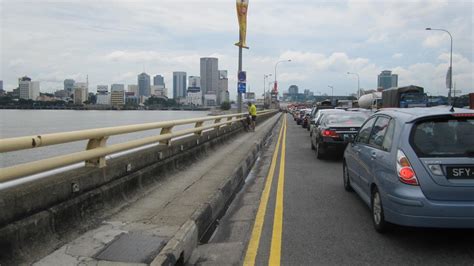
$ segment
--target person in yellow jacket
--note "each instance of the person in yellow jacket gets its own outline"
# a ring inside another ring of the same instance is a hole
[[[248,108],[249,116],[251,116],[251,122],[250,129],[253,131],[255,131],[256,122],[257,114],[257,110],[255,105],[250,102],[248,102]]]

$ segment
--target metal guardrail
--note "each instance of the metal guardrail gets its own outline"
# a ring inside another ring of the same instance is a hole
[[[14,180],[30,175],[35,174],[84,161],[86,166],[97,167],[101,168],[106,166],[106,161],[105,156],[159,142],[170,145],[172,139],[178,137],[191,134],[202,135],[203,131],[211,128],[218,129],[222,126],[231,124],[245,119],[246,112],[228,115],[212,116],[190,119],[185,119],[170,121],[123,126],[76,131],[2,139],[0,139],[0,153],[36,148],[73,142],[83,140],[88,140],[86,150],[69,154],[21,164],[3,168],[0,168],[0,183]],[[107,146],[107,139],[111,136],[162,128],[159,135]],[[173,127],[188,124],[194,124],[194,128],[180,130],[175,132],[172,131]],[[277,112],[272,110],[258,112],[259,115]],[[213,120],[213,123],[204,125],[204,123]]]

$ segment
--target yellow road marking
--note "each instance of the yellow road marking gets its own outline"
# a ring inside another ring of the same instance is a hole
[[[278,184],[277,188],[275,210],[274,217],[272,238],[271,245],[269,261],[269,265],[280,265],[281,261],[281,245],[282,241],[283,211],[283,200],[285,172],[285,163],[286,141],[286,114],[285,119],[283,135],[282,146],[280,158],[280,163]]]
[[[269,171],[267,177],[265,186],[261,196],[260,202],[255,221],[252,232],[251,238],[247,249],[243,265],[254,266],[256,257],[258,251],[265,215],[268,202],[274,174],[279,151],[282,134],[283,129],[286,122],[286,116],[284,116],[284,120],[280,129],[278,139],[274,153],[272,159]]]

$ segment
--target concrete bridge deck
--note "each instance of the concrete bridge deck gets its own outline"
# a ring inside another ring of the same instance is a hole
[[[179,260],[187,259],[203,234],[202,230],[210,226],[209,222],[217,218],[238,187],[253,163],[261,146],[278,120],[279,115],[269,119],[258,126],[255,132],[242,134],[209,153],[197,163],[192,164],[184,169],[168,176],[157,185],[147,191],[139,198],[131,198],[128,203],[116,209],[109,210],[109,214],[100,226],[81,235],[35,263],[39,265],[76,265],[84,263],[90,265],[121,262],[125,263],[150,264],[174,263]]]

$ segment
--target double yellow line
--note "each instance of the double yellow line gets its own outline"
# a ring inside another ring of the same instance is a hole
[[[278,153],[281,145],[281,150],[278,182],[277,186],[276,199],[271,246],[269,260],[269,265],[280,265],[281,257],[282,228],[283,214],[283,198],[285,171],[286,134],[286,114],[284,114],[282,126],[280,129],[278,139],[269,170],[257,213],[254,225],[244,261],[243,265],[254,265],[259,247],[261,235],[264,223],[267,206],[277,163]]]

